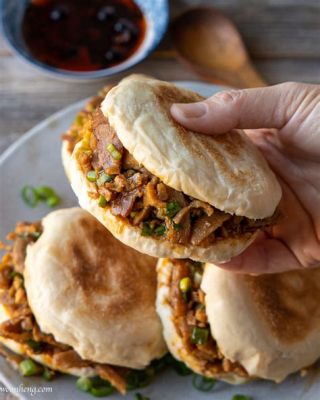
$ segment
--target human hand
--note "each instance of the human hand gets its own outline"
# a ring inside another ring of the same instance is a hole
[[[265,232],[261,232],[255,242],[240,255],[219,267],[239,272],[257,274],[282,272],[288,270],[320,266],[320,86],[296,83],[286,83],[265,88],[232,90],[221,92],[202,102],[190,104],[176,104],[171,107],[172,116],[182,125],[192,130],[212,135],[227,132],[235,128],[241,128],[260,149],[276,174],[282,186],[283,196],[279,206],[284,216],[277,225]]]

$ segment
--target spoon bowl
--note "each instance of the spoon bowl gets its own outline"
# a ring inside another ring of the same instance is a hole
[[[266,82],[262,78],[255,69],[251,62],[247,51],[240,35],[233,22],[219,11],[212,8],[196,8],[189,10],[177,18],[172,24],[171,29],[172,41],[179,58],[186,63],[202,78],[211,82],[228,85],[239,88],[265,86]]]

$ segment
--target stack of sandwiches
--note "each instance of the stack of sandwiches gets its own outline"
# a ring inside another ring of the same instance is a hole
[[[132,75],[113,87],[107,87],[80,112],[70,129],[63,136],[62,155],[65,171],[81,207],[56,211],[36,222],[19,224],[9,237],[12,241],[0,265],[0,341],[6,346],[0,351],[26,375],[41,374],[48,377],[57,371],[78,376],[83,389],[95,394],[117,391],[124,395],[136,377],[153,377],[163,364],[162,360],[167,352],[197,374],[236,384],[259,378],[282,382],[289,374],[310,367],[320,356],[320,269],[261,276],[240,275],[220,269],[216,264],[226,262],[246,249],[255,239],[259,231],[271,229],[279,219],[280,185],[263,157],[242,131],[237,130],[213,137],[188,131],[173,120],[169,111],[172,104],[198,101],[203,98],[195,93],[149,77]]]

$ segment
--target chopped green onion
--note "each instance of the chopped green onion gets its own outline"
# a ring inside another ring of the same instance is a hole
[[[209,332],[210,331],[206,328],[194,327],[191,336],[191,342],[195,344],[202,345],[206,344],[208,340]]]
[[[29,359],[26,359],[19,363],[19,368],[23,376],[32,376],[38,373],[39,373],[39,367],[33,360]]]
[[[90,390],[93,386],[93,384],[90,378],[86,377],[81,377],[76,381],[76,385],[77,389],[78,389],[85,392],[89,392]]]
[[[182,362],[175,360],[171,363],[171,365],[172,367],[178,375],[183,376],[187,376],[193,373],[192,372],[183,362]]]
[[[46,367],[42,375],[42,376],[45,380],[50,381],[54,378],[55,374],[55,372],[54,371],[47,368]]]
[[[41,351],[42,347],[42,343],[38,342],[34,340],[31,339],[26,342],[28,346],[29,347],[33,350],[34,350],[35,353],[39,353]]]
[[[107,203],[107,201],[105,197],[101,195],[100,196],[98,202],[99,207],[103,207],[102,208],[106,207]]]
[[[173,222],[173,226],[174,230],[178,231],[182,228],[182,224],[177,224]]]
[[[110,384],[109,386],[105,386],[93,387],[89,390],[89,393],[95,397],[103,397],[111,395],[114,391],[113,387]]]
[[[97,180],[97,184],[98,186],[102,186],[103,184],[107,182],[111,182],[113,179],[113,177],[107,174],[103,171],[103,172],[99,174],[99,178]]]
[[[35,208],[37,205],[39,201],[39,198],[35,190],[32,186],[27,186],[24,186],[21,191],[21,195],[24,202],[29,206],[33,208]]]
[[[60,198],[56,195],[54,195],[52,196],[48,198],[47,197],[46,203],[48,207],[52,208],[56,206],[60,203]]]
[[[107,149],[108,151],[115,160],[121,160],[122,156],[122,155],[112,143],[110,143],[107,145]]]
[[[76,117],[75,121],[76,123],[77,124],[81,126],[82,126],[83,122],[83,118],[81,114],[80,116],[79,113]]]
[[[150,398],[142,395],[143,394],[137,393],[135,395],[135,400],[150,400]]]
[[[141,234],[143,236],[151,236],[153,234],[153,230],[149,223],[147,222],[143,222]]]
[[[15,277],[19,277],[20,279],[24,279],[23,278],[22,274],[18,272],[13,270],[14,271],[10,271],[9,276],[10,278],[14,279]]]
[[[161,225],[159,225],[156,229],[155,227],[154,233],[158,236],[163,236],[165,234],[166,230],[166,226],[163,224]]]
[[[170,218],[172,218],[180,211],[181,207],[178,202],[168,202],[166,205],[166,215]]]
[[[32,232],[31,231],[30,236],[32,236],[32,238],[36,240],[41,236],[41,232],[35,231],[36,232]]]
[[[182,293],[186,293],[191,289],[192,283],[190,278],[188,277],[184,277],[186,278],[182,278],[179,283],[179,288]]]
[[[193,385],[197,390],[205,392],[209,392],[214,386],[216,382],[216,380],[212,378],[210,378],[195,374],[193,377],[192,382]]]
[[[200,272],[196,271],[194,274],[194,281],[196,285],[200,285],[202,281],[202,274]]]
[[[94,170],[90,170],[90,172],[89,170],[86,176],[88,181],[92,182],[96,182],[97,181],[96,172]]]
[[[233,400],[253,400],[251,396],[248,396],[240,394],[237,394],[233,396],[232,399]]]
[[[156,371],[155,368],[151,367],[148,367],[143,370],[139,370],[131,371],[131,372],[127,377],[127,390],[132,390],[140,388],[143,388],[149,385],[154,377]]]
[[[35,187],[34,189],[38,197],[42,200],[46,200],[51,197],[56,195],[55,191],[50,187],[46,186],[38,186],[40,187]]]

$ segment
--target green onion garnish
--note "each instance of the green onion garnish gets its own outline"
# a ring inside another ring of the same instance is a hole
[[[76,124],[77,124],[81,126],[82,126],[83,122],[83,117],[81,115],[77,115],[75,120]]]
[[[46,186],[33,187],[28,185],[22,188],[21,195],[26,204],[33,208],[36,207],[39,201],[44,201],[48,207],[54,207],[60,203],[60,199],[52,187]]]
[[[26,342],[28,346],[29,347],[33,350],[34,350],[35,353],[39,353],[41,351],[42,347],[42,343],[38,342],[34,340],[31,339]]]
[[[244,395],[240,394],[237,394],[233,396],[232,399],[233,400],[253,400],[251,396]]]
[[[135,400],[150,400],[150,398],[142,395],[143,394],[137,393],[135,395]]]
[[[131,371],[129,375],[127,377],[127,390],[132,390],[140,388],[143,388],[149,385],[154,377],[155,373],[155,369],[151,367],[147,367],[147,368],[143,370],[139,370]]]
[[[149,223],[147,222],[143,222],[141,234],[143,236],[151,236],[153,234],[153,230]]]
[[[174,230],[178,231],[181,230],[182,226],[182,224],[177,224],[173,222],[173,226]]]
[[[29,359],[26,359],[21,362],[20,361],[19,368],[20,370],[22,375],[25,376],[32,376],[38,373],[39,371],[39,367],[33,360]]]
[[[90,378],[86,377],[81,377],[76,381],[76,385],[77,389],[78,389],[85,392],[90,392],[88,391],[92,388],[93,384]]]
[[[156,228],[155,228],[154,232],[156,236],[163,236],[165,234],[166,230],[166,226],[163,224],[161,225],[160,225]]]
[[[121,160],[122,156],[120,152],[117,149],[112,143],[109,143],[106,148],[107,148],[108,151],[115,160]]]
[[[202,345],[206,344],[208,340],[209,332],[210,331],[206,328],[194,327],[191,336],[191,342],[195,344]]]
[[[216,380],[212,378],[208,378],[200,375],[195,374],[193,377],[192,382],[193,385],[197,390],[205,392],[209,392],[214,386],[216,382]]]
[[[40,187],[35,187],[34,189],[38,197],[42,200],[46,200],[51,197],[56,195],[55,191],[50,187],[46,186],[38,186]]]
[[[24,202],[29,206],[33,208],[35,208],[37,205],[39,201],[39,199],[36,192],[32,186],[27,186],[24,186],[21,191],[21,195]]]
[[[86,176],[88,181],[92,182],[96,182],[97,178],[96,177],[96,172],[94,170],[90,170],[87,174]]]
[[[102,186],[103,184],[107,182],[111,182],[113,179],[113,177],[107,174],[103,171],[103,172],[99,174],[99,178],[97,180],[97,184],[98,186]]]
[[[188,277],[184,277],[186,278],[182,278],[179,283],[179,288],[181,292],[186,293],[191,289],[192,283],[190,278]]]
[[[111,395],[114,391],[113,387],[111,386],[101,386],[97,387],[92,387],[89,391],[89,393],[95,397],[103,397]]]
[[[49,197],[46,201],[47,206],[51,208],[55,207],[56,206],[60,203],[60,198],[56,195]]]
[[[100,196],[98,202],[99,207],[103,207],[102,208],[106,207],[107,203],[107,201],[105,197],[101,195]]]
[[[181,207],[178,202],[168,202],[166,205],[166,215],[170,218],[172,218],[180,211]]]
[[[54,378],[55,374],[55,372],[54,371],[47,368],[46,367],[42,375],[42,376],[45,380],[50,381]]]

